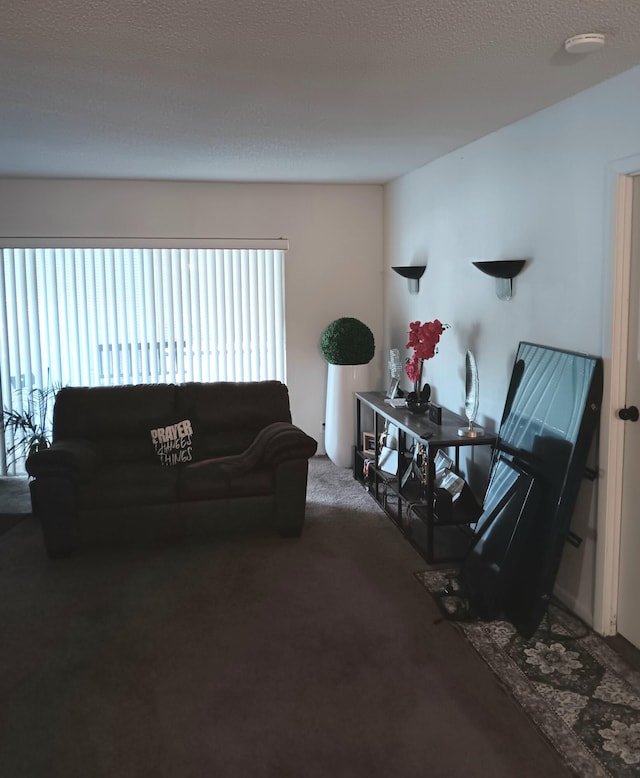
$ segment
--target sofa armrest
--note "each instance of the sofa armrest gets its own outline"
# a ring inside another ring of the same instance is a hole
[[[213,461],[223,470],[231,475],[237,472],[245,472],[255,467],[260,463],[273,467],[283,462],[291,460],[307,460],[314,455],[317,449],[317,442],[293,424],[286,422],[276,422],[262,429],[248,448],[240,454],[219,458]]]
[[[99,466],[102,459],[98,447],[88,441],[79,439],[66,439],[54,442],[49,448],[36,450],[28,456],[25,465],[28,474],[33,477],[52,477],[61,476],[76,479],[84,479],[93,474]]]
[[[261,431],[250,448],[255,448],[259,453],[259,460],[266,464],[274,466],[286,461],[295,460],[307,460],[316,454],[317,442],[293,424],[285,423],[274,423]]]

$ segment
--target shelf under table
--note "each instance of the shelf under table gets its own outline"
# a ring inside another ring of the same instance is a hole
[[[384,403],[384,394],[380,392],[359,392],[355,394],[356,410],[356,442],[354,456],[354,477],[365,484],[378,504],[425,558],[429,562],[461,559],[468,549],[472,533],[470,527],[480,515],[480,507],[466,483],[463,491],[454,502],[446,491],[435,488],[435,470],[434,461],[438,450],[454,448],[454,470],[459,473],[459,452],[463,447],[494,444],[497,436],[486,433],[475,438],[469,438],[458,435],[458,429],[468,424],[467,420],[447,409],[442,408],[442,424],[435,424],[425,415],[415,415],[405,408],[394,408]],[[382,424],[391,423],[398,429],[398,457],[397,473],[388,473],[377,468],[378,442]],[[362,413],[364,407],[374,414],[375,456],[362,450]],[[426,460],[426,481],[424,472],[418,479],[410,451],[419,445]],[[365,459],[368,463],[367,475],[363,474]]]

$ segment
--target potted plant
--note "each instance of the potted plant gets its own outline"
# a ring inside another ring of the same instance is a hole
[[[412,356],[406,359],[405,366],[405,371],[413,386],[413,390],[407,397],[407,406],[412,412],[423,413],[427,410],[432,387],[428,383],[422,384],[424,362],[434,357],[438,350],[438,343],[443,332],[450,327],[436,319],[430,322],[421,323],[420,321],[411,322],[409,326],[409,339],[406,345],[407,349],[411,348],[415,351]]]
[[[375,343],[373,334],[367,325],[355,318],[343,317],[331,322],[322,334],[320,342],[320,350],[328,365],[325,428],[325,450],[330,459],[339,467],[349,467],[352,463],[352,452],[354,428],[354,391],[369,389],[369,365],[375,353]]]
[[[51,425],[51,404],[59,388],[57,386],[43,389],[36,387],[23,393],[19,407],[10,409],[4,408],[2,414],[4,433],[5,431],[7,466],[10,467],[25,459],[31,452],[40,448],[48,448],[51,443],[52,430]]]

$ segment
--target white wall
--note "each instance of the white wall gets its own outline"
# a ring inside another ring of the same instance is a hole
[[[95,180],[30,180],[0,179],[0,236],[210,237],[273,238],[285,237],[291,241],[286,263],[287,374],[294,422],[322,442],[327,367],[318,350],[321,332],[334,319],[344,315],[360,318],[372,329],[377,344],[381,344],[383,331],[382,253],[383,191],[381,186],[232,184]],[[374,373],[377,381],[384,351],[378,348]]]
[[[464,408],[464,355],[468,347],[476,353],[480,378],[480,410],[478,421],[493,430],[499,424],[515,351],[520,339],[603,356],[607,367],[610,338],[612,266],[610,172],[616,161],[640,153],[640,67],[477,141],[387,185],[385,195],[385,348],[405,346],[408,321],[439,318],[453,327],[442,337],[440,353],[427,364],[428,379],[434,384],[436,401],[459,412]],[[595,488],[587,486],[581,495],[573,529],[586,539],[580,550],[566,547],[557,589],[582,616],[591,619],[593,613],[596,511]],[[515,280],[513,301],[503,302],[496,297],[494,281],[470,265],[473,260],[528,258],[527,266]],[[407,282],[390,271],[391,266],[427,262],[419,295],[408,295]],[[469,476],[479,481],[485,462],[479,454]]]

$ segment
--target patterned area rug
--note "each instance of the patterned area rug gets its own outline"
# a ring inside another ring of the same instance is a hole
[[[416,577],[436,599],[445,617],[450,617],[497,677],[551,742],[570,768],[579,776],[618,778],[640,775],[640,674],[632,669],[596,634],[575,617],[552,604],[547,616],[532,638],[524,639],[509,622],[499,620],[488,622],[471,619],[465,611],[455,572],[439,570],[416,573]]]

